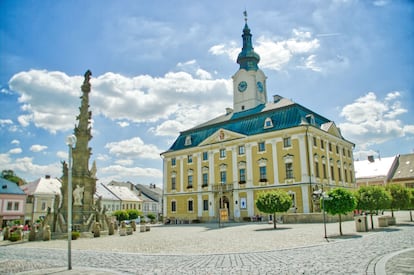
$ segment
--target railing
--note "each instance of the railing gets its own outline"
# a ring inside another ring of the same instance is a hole
[[[216,184],[212,186],[213,188],[213,192],[229,192],[233,191],[233,184]]]

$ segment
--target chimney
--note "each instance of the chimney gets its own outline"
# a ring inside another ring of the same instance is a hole
[[[371,155],[369,156],[368,157],[368,161],[372,163],[375,162],[374,157],[375,156]]]
[[[233,112],[233,109],[228,107],[226,109],[226,115],[227,115]]]
[[[50,179],[50,175],[45,175],[45,177],[46,179]]]

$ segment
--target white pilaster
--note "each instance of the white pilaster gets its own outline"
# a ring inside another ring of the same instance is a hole
[[[270,143],[272,147],[272,151],[273,165],[274,183],[275,184],[279,184],[278,166],[278,161],[276,145],[277,141],[276,139],[272,139],[270,142]]]
[[[309,205],[310,207],[309,196],[309,191],[308,186],[304,185],[301,186],[302,195],[303,213],[308,213],[310,212]]]

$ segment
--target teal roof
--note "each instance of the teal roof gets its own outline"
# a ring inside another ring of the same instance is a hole
[[[0,178],[0,194],[12,194],[25,195],[24,191],[14,182],[8,180],[3,178]]]
[[[220,129],[223,129],[244,135],[249,136],[270,132],[277,131],[289,128],[300,126],[306,118],[307,115],[313,115],[314,119],[314,126],[320,128],[322,124],[329,122],[331,121],[296,103],[292,103],[292,104],[274,108],[269,108],[269,106],[263,104],[251,109],[245,111],[229,114],[227,120],[216,123],[209,124],[207,123],[203,124],[199,127],[195,127],[181,133],[169,150],[169,151],[173,151],[195,147],[197,146],[210,136]],[[264,128],[264,123],[267,118],[271,119],[274,127],[268,128]],[[191,136],[191,145],[185,145],[186,136]],[[271,106],[272,107],[274,103],[269,103]]]

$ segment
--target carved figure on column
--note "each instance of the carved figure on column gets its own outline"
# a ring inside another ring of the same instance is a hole
[[[76,205],[81,206],[82,204],[83,195],[84,191],[84,187],[80,187],[78,184],[77,186],[73,192],[74,201],[74,205]]]

